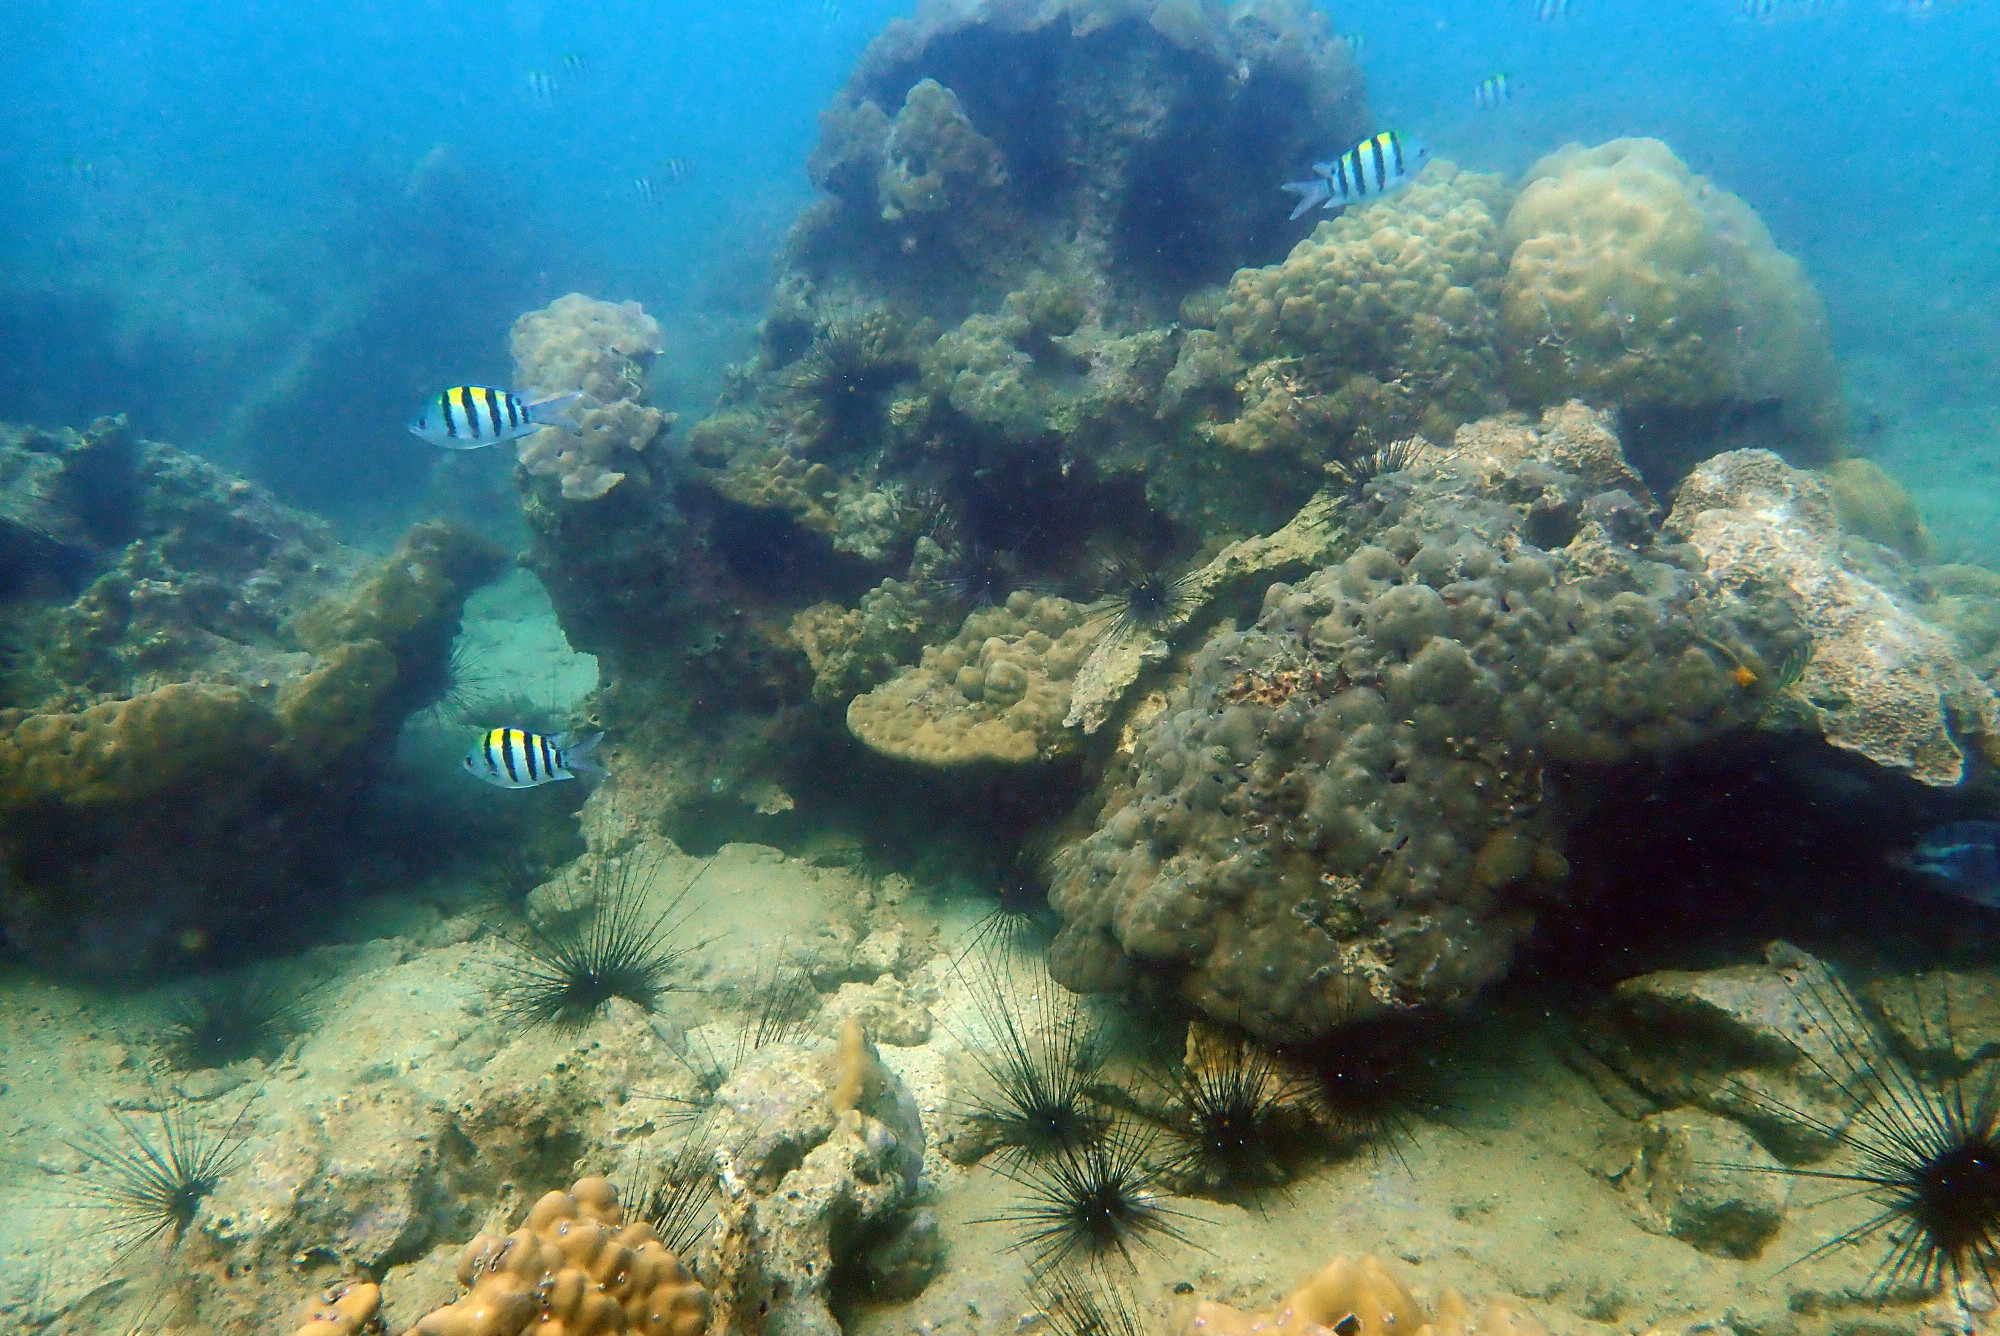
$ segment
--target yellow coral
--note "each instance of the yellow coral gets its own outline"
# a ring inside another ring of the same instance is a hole
[[[1082,609],[1060,598],[1038,598],[1016,591],[1004,607],[971,613],[952,642],[925,649],[920,664],[850,703],[846,718],[850,732],[872,749],[892,757],[935,766],[958,766],[982,763],[1023,764],[1048,759],[1072,746],[1075,738],[1062,724],[1069,707],[1069,686],[1094,639]]]
[[[309,1307],[302,1324],[296,1330],[293,1336],[355,1336],[359,1333],[376,1328],[375,1320],[380,1304],[380,1287],[371,1282],[337,1286],[325,1292],[319,1301]]]
[[[1342,1254],[1308,1279],[1273,1313],[1248,1314],[1213,1302],[1199,1302],[1186,1329],[1190,1336],[1248,1336],[1259,1333],[1296,1333],[1300,1336],[1400,1336],[1546,1336],[1546,1328],[1526,1310],[1504,1300],[1492,1299],[1477,1311],[1456,1290],[1447,1290],[1440,1298],[1435,1316],[1428,1314],[1386,1264],[1371,1255],[1353,1259]]]
[[[661,349],[659,325],[635,302],[612,304],[572,293],[515,321],[510,340],[518,385],[546,394],[577,389],[584,397],[571,414],[575,429],[550,427],[521,439],[516,454],[531,475],[557,477],[565,500],[590,500],[602,497],[628,475],[612,465],[647,448],[670,422],[669,415],[645,404],[648,366]]]
[[[1500,309],[1508,378],[1519,395],[1542,405],[1578,396],[1592,402],[1686,410],[1728,409],[1775,413],[1787,434],[1810,453],[1828,454],[1840,435],[1836,377],[1822,304],[1795,260],[1779,251],[1757,216],[1742,200],[1689,171],[1664,143],[1650,139],[1624,139],[1587,149],[1574,143],[1537,163],[1507,219],[1506,238],[1512,250]]]
[[[505,555],[489,541],[450,521],[429,521],[412,526],[383,564],[352,587],[305,611],[291,623],[291,632],[304,647],[322,653],[341,645],[376,640],[400,655],[412,638],[434,633],[441,619],[456,617],[470,591],[498,573]]]
[[[17,809],[46,802],[85,807],[143,801],[155,795],[178,793],[225,775],[249,776],[263,769],[282,735],[279,724],[269,711],[238,688],[180,682],[126,700],[101,703],[76,713],[0,714],[0,808]]]
[[[419,1320],[408,1336],[518,1336],[532,1325],[538,1336],[605,1336],[628,1332],[657,1336],[700,1336],[709,1323],[710,1296],[644,1222],[626,1225],[615,1188],[604,1178],[584,1178],[568,1192],[548,1192],[533,1207],[521,1227],[503,1239],[481,1233],[462,1253],[456,1274],[469,1293]]]

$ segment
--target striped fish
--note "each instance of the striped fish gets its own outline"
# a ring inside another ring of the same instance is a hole
[[[1281,188],[1302,197],[1290,216],[1295,220],[1315,206],[1337,211],[1351,205],[1386,195],[1408,184],[1421,169],[1428,151],[1421,141],[1387,130],[1369,138],[1339,157],[1313,165],[1314,178],[1306,181],[1284,183]]]
[[[1563,18],[1568,14],[1570,7],[1570,0],[1535,0],[1534,14],[1537,21],[1550,22]]]
[[[1504,73],[1491,76],[1481,81],[1475,86],[1474,99],[1476,108],[1483,110],[1494,109],[1511,100],[1512,88],[1510,77]]]
[[[602,732],[575,740],[568,732],[550,736],[513,728],[496,728],[486,733],[462,763],[466,771],[482,781],[507,789],[522,789],[574,778],[579,774],[605,775],[609,772],[586,759],[603,738]]]
[[[574,391],[527,402],[509,391],[480,386],[454,386],[429,399],[421,413],[409,423],[409,431],[434,444],[451,449],[475,449],[528,435],[545,427],[574,428],[575,424],[560,414],[581,395]]]

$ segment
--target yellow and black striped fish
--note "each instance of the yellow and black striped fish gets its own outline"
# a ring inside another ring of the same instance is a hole
[[[498,728],[488,731],[462,762],[466,771],[482,781],[504,788],[522,789],[574,778],[579,774],[604,775],[609,772],[586,759],[604,737],[601,732],[577,740],[567,733],[548,736],[520,729]]]
[[[1568,14],[1570,7],[1570,0],[1535,0],[1534,15],[1538,21],[1549,22],[1564,18]]]
[[[580,392],[569,392],[527,402],[509,391],[481,386],[454,386],[429,399],[424,409],[409,424],[409,431],[428,441],[449,449],[475,449],[527,435],[547,427],[574,428],[575,424],[560,414],[580,397]]]
[[[1421,169],[1428,152],[1420,140],[1387,130],[1366,140],[1336,158],[1313,164],[1313,179],[1284,183],[1282,189],[1302,196],[1291,216],[1294,220],[1316,205],[1332,210],[1384,196],[1408,184]]]
[[[1506,73],[1491,75],[1477,84],[1474,91],[1474,100],[1476,108],[1483,110],[1495,109],[1512,99],[1512,81]]]

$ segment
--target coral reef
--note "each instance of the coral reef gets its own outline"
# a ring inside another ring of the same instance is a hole
[[[1288,227],[1269,203],[1273,183],[1331,143],[1360,137],[1370,126],[1358,72],[1319,14],[1287,0],[1263,0],[1226,11],[1173,0],[1082,0],[1023,8],[1000,5],[940,6],[890,24],[862,57],[849,83],[826,113],[808,171],[830,198],[804,215],[788,242],[788,266],[818,289],[853,287],[900,299],[956,324],[984,297],[1019,289],[1028,273],[1088,266],[1111,308],[1166,318],[1189,289],[1224,279],[1238,264],[1282,248]]]
[[[1842,527],[1846,532],[1889,547],[1912,561],[1928,561],[1934,554],[1933,540],[1913,499],[1893,477],[1871,460],[1852,458],[1833,461],[1822,472]]]
[[[1246,1336],[1267,1332],[1296,1332],[1301,1336],[1330,1331],[1346,1336],[1393,1336],[1406,1330],[1416,1336],[1540,1336],[1547,1330],[1528,1310],[1506,1299],[1489,1299],[1477,1309],[1455,1290],[1446,1290],[1438,1299],[1435,1314],[1428,1313],[1391,1269],[1377,1257],[1339,1255],[1305,1281],[1272,1312],[1249,1314],[1208,1300],[1197,1303],[1184,1329],[1188,1336]]]
[[[286,912],[343,861],[324,852],[339,841],[345,810],[363,798],[373,766],[358,763],[441,690],[465,597],[500,570],[501,554],[483,540],[444,523],[417,525],[383,564],[341,589],[355,561],[312,521],[278,506],[256,489],[164,446],[129,440],[119,423],[99,423],[87,438],[33,437],[22,473],[45,503],[66,494],[46,484],[48,457],[68,471],[122,469],[126,516],[115,529],[97,508],[118,490],[67,493],[70,519],[51,531],[121,540],[123,550],[76,548],[106,568],[66,607],[21,600],[8,605],[9,698],[0,713],[0,843],[6,869],[0,904],[10,942],[68,970],[119,973],[201,959],[220,934],[244,934]]]
[[[1443,440],[1461,423],[1503,407],[1493,319],[1506,262],[1500,228],[1509,194],[1500,180],[1439,163],[1400,196],[1322,224],[1279,265],[1240,271],[1229,285],[1215,325],[1246,367],[1235,386],[1244,403],[1238,416],[1211,428],[1216,443],[1247,454],[1279,449],[1313,465],[1335,456],[1355,435],[1381,442],[1417,433]],[[1181,360],[1206,359],[1216,384],[1231,366],[1192,338],[1182,346]],[[1175,368],[1185,386],[1202,374],[1190,365]]]
[[[1075,745],[1063,722],[1071,706],[1068,687],[1095,639],[1084,610],[1064,599],[1033,596],[1021,590],[1010,597],[1005,607],[973,612],[950,643],[925,649],[920,663],[848,704],[847,725],[857,739],[884,755],[940,768],[984,764],[1021,765],[1050,759]]]
[[[1953,638],[1918,617],[1895,592],[1862,571],[1847,551],[1835,501],[1822,481],[1765,450],[1724,453],[1701,464],[1684,480],[1665,528],[1701,552],[1710,575],[1729,590],[1783,588],[1798,600],[1814,652],[1796,691],[1826,741],[1932,786],[1955,785],[1966,774],[1961,735],[1983,747],[2000,729],[2000,698],[1962,661]]]
[[[1500,323],[1508,383],[1518,397],[1535,406],[1576,398],[1625,409],[1641,446],[1636,462],[1659,482],[1670,481],[1732,434],[1736,444],[1771,445],[1808,464],[1837,453],[1844,430],[1824,309],[1797,262],[1778,250],[1756,214],[1737,197],[1689,171],[1666,145],[1651,139],[1621,139],[1591,148],[1570,144],[1532,167],[1506,220],[1507,274],[1501,297]]]
[[[644,1222],[626,1224],[616,1189],[604,1178],[584,1178],[567,1192],[551,1191],[538,1200],[519,1229],[503,1238],[481,1233],[465,1246],[457,1267],[458,1281],[469,1290],[463,1297],[417,1321],[409,1336],[518,1336],[531,1326],[539,1331],[595,1336],[634,1331],[652,1336],[703,1336],[710,1316],[710,1296]]]
[[[580,390],[582,397],[571,412],[576,428],[549,427],[520,440],[518,459],[530,476],[557,478],[564,501],[597,500],[623,481],[670,424],[669,416],[647,404],[647,369],[661,349],[659,325],[634,302],[610,304],[574,292],[516,320],[510,340],[518,385],[541,395]]]
[[[1558,899],[1566,873],[1558,769],[1661,754],[1739,729],[1758,717],[1764,698],[1733,673],[1737,658],[1774,656],[1801,638],[1790,603],[1773,593],[1732,593],[1656,548],[1647,513],[1603,417],[1576,405],[1550,412],[1538,427],[1499,419],[1462,428],[1452,449],[1422,451],[1415,466],[1377,480],[1344,513],[1349,556],[1296,586],[1272,585],[1255,627],[1214,637],[1193,658],[1188,682],[1134,738],[1129,769],[1114,767],[1101,790],[1094,830],[1063,861],[1050,898],[1065,920],[1052,960],[1067,985],[1097,991],[1129,978],[1136,963],[1169,970],[1183,994],[1211,1015],[1272,1035],[1325,1017],[1454,998],[1500,976],[1541,906]]]

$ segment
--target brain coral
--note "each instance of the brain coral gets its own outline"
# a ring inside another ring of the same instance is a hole
[[[1279,265],[1239,271],[1229,286],[1216,326],[1252,367],[1241,385],[1247,409],[1240,419],[1215,428],[1214,439],[1234,448],[1256,451],[1280,444],[1312,456],[1364,425],[1381,439],[1414,429],[1441,439],[1463,421],[1498,407],[1499,363],[1493,348],[1493,315],[1504,270],[1499,221],[1506,197],[1498,177],[1461,172],[1441,162],[1401,195],[1322,224]]]
[[[847,714],[848,730],[872,749],[892,757],[935,766],[957,766],[984,763],[1021,764],[1047,759],[1070,746],[1071,736],[1063,726],[1070,702],[1069,685],[1096,637],[1084,610],[1061,598],[1033,596],[1023,591],[1012,594],[1004,607],[972,612],[953,641],[925,649],[920,664],[851,702]]]
[[[1505,225],[1510,257],[1500,312],[1508,379],[1518,396],[1542,405],[1574,397],[1662,414],[1769,422],[1773,441],[1814,459],[1831,453],[1840,436],[1836,373],[1822,304],[1796,261],[1778,250],[1758,217],[1742,200],[1689,171],[1664,143],[1651,139],[1625,139],[1587,149],[1573,143],[1533,167]]]
[[[532,475],[558,477],[565,500],[591,500],[602,496],[627,476],[611,466],[648,447],[667,424],[667,415],[645,404],[648,366],[661,349],[659,325],[634,302],[611,304],[572,293],[517,319],[510,338],[518,385],[544,395],[577,389],[584,396],[571,414],[577,429],[548,428],[521,439],[517,457]]]
[[[1066,920],[1052,962],[1065,984],[1084,989],[1116,986],[1135,959],[1166,967],[1207,1013],[1270,1034],[1353,1010],[1445,1000],[1492,981],[1565,876],[1559,806],[1549,800],[1552,764],[1605,763],[1691,744],[1753,720],[1762,695],[1731,676],[1737,658],[1763,660],[1799,638],[1789,602],[1731,598],[1710,579],[1650,553],[1651,531],[1610,433],[1598,415],[1574,408],[1549,414],[1540,428],[1491,420],[1462,429],[1454,449],[1380,481],[1348,512],[1348,556],[1296,585],[1273,584],[1254,627],[1214,637],[1194,658],[1188,683],[1135,738],[1130,770],[1108,780],[1095,830],[1063,857],[1051,899]]]

